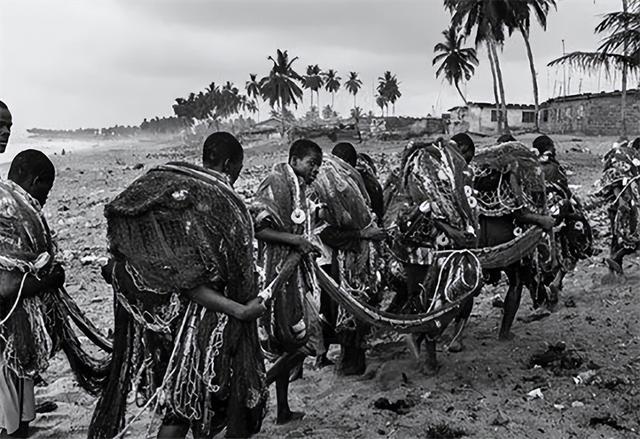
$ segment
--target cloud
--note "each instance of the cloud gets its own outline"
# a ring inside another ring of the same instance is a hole
[[[9,101],[14,109],[17,126],[73,127],[139,123],[144,117],[169,115],[174,98],[203,89],[211,82],[223,83],[229,80],[242,88],[250,73],[265,75],[271,65],[266,56],[275,54],[277,48],[288,49],[290,56],[300,56],[294,67],[302,73],[308,63],[336,69],[344,79],[350,70],[359,72],[364,84],[358,100],[365,109],[375,109],[372,85],[385,70],[392,70],[399,78],[403,95],[396,105],[397,114],[438,113],[458,103],[460,99],[453,88],[435,77],[431,63],[433,45],[441,39],[440,33],[449,23],[440,0],[104,0],[91,2],[75,0],[4,0],[0,17],[0,99]],[[612,1],[592,3],[585,0],[559,0],[557,11],[549,16],[549,31],[545,33],[534,23],[531,38],[537,65],[542,99],[551,94],[558,80],[558,69],[546,69],[546,63],[561,53],[561,40],[565,39],[567,50],[595,48],[593,28],[598,19],[594,14],[620,7]],[[508,99],[514,102],[532,102],[528,63],[520,35],[516,34],[507,42],[501,55]],[[480,47],[480,65],[472,81],[464,86],[471,100],[493,100],[491,77],[484,53]],[[345,115],[354,101],[349,94],[341,92],[336,95],[336,109]],[[584,78],[583,88],[595,87],[596,79]],[[328,104],[330,96],[323,92],[320,103]],[[576,92],[579,79],[574,76],[573,82]]]

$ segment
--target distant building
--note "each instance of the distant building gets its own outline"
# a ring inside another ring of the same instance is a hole
[[[588,135],[611,135],[616,136],[621,134],[621,91],[590,93],[553,98],[541,104],[540,119],[540,130],[551,133],[580,133]],[[627,90],[626,118],[627,132],[632,135],[640,135],[640,89]]]
[[[451,134],[465,131],[488,134],[498,132],[498,117],[499,113],[496,109],[495,103],[477,102],[468,102],[468,106],[458,106],[447,110],[451,113],[450,124],[448,130]],[[508,124],[511,129],[531,129],[535,127],[535,108],[533,105],[521,104],[507,104],[507,118]]]

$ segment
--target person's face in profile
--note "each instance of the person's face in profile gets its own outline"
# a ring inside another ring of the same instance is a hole
[[[0,108],[0,153],[4,153],[6,149],[9,139],[11,133],[12,121],[12,115],[8,109]]]

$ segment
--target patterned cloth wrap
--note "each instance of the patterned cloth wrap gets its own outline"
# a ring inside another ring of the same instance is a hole
[[[478,206],[481,215],[498,217],[510,214],[520,209],[526,208],[532,212],[543,214],[546,210],[546,198],[544,176],[536,154],[522,143],[514,141],[480,149],[471,164],[474,174],[474,186],[478,193]]]
[[[615,147],[607,153],[604,159],[604,170],[600,182],[601,189],[596,194],[610,204],[610,214],[612,233],[613,247],[622,247],[632,249],[636,249],[640,244],[640,152],[632,148],[624,147]]]
[[[430,271],[424,283],[424,293],[417,303],[413,297],[410,312],[430,312],[447,302],[454,302],[460,294],[479,287],[481,275],[479,263],[473,254],[464,251],[464,246],[446,233],[437,223],[445,223],[460,232],[476,236],[478,227],[475,195],[471,187],[471,175],[466,163],[452,144],[441,141],[437,143],[412,145],[406,160],[399,189],[393,198],[385,215],[385,226],[391,231],[393,240],[392,249],[397,258],[405,264],[414,264],[430,266]],[[452,251],[441,257],[440,251]]]
[[[306,256],[301,258],[301,262],[289,281],[285,284],[284,291],[275,291],[273,299],[267,302],[268,311],[260,318],[260,340],[265,351],[274,358],[286,352],[293,352],[300,349],[311,355],[323,348],[319,338],[319,291],[310,259]],[[308,187],[298,179],[290,165],[286,163],[275,164],[270,173],[260,185],[250,205],[257,231],[269,228],[277,231],[301,235],[313,240],[312,229],[313,213],[307,198]],[[286,246],[258,241],[258,265],[262,272],[261,285],[268,285],[276,278],[292,249]]]
[[[370,206],[370,200],[363,180],[358,170],[334,155],[325,158],[318,175],[312,186],[317,198],[323,207],[321,217],[327,224],[341,231],[358,232],[374,224],[375,218]],[[377,300],[378,286],[377,276],[380,260],[379,253],[373,243],[357,239],[349,239],[343,247],[333,249],[337,261],[340,284],[344,290],[356,295],[365,302],[370,303]],[[356,329],[356,321],[343,307],[339,306],[336,327],[336,332]]]
[[[508,225],[510,239],[523,233],[529,225],[519,223],[514,214],[523,210],[538,214],[547,214],[546,184],[537,151],[533,151],[520,142],[512,141],[482,149],[477,153],[471,164],[474,174],[474,187],[478,192],[481,228],[480,233],[480,245],[485,246],[496,241],[495,233],[504,233],[486,225],[490,219],[503,219]],[[557,269],[557,263],[550,239],[542,239],[534,251],[520,260],[520,273],[524,283],[531,293],[534,309],[546,300],[544,274],[552,272]],[[500,269],[485,271],[487,282],[495,284],[500,280]]]
[[[51,268],[55,253],[55,246],[52,240],[51,234],[38,202],[34,199],[19,186],[10,181],[0,181],[0,270],[17,271],[24,276],[29,273],[37,276],[45,273]],[[54,344],[47,329],[47,310],[41,296],[21,297],[12,313],[4,324],[0,326],[0,351],[8,366],[19,376],[32,376],[45,370],[54,351]],[[5,319],[15,303],[16,297],[0,301],[0,320]]]
[[[202,285],[208,285],[238,303],[245,303],[257,297],[252,220],[247,208],[229,184],[225,175],[189,164],[177,163],[156,167],[140,177],[105,207],[110,250],[115,260],[113,288],[120,310],[115,314],[129,317],[117,325],[130,324],[122,340],[116,327],[114,356],[128,352],[122,365],[114,365],[119,389],[106,389],[102,398],[111,398],[110,393],[121,392],[125,397],[132,383],[139,402],[145,402],[161,387],[160,402],[170,416],[189,421],[194,427],[207,434],[219,431],[226,423],[229,432],[255,433],[259,431],[266,408],[265,370],[259,343],[256,322],[241,321],[222,313],[210,311],[186,298],[184,292]],[[123,419],[100,421],[100,403],[93,422],[121,424]],[[89,430],[94,437],[101,437],[98,427]],[[105,410],[114,411],[107,402]]]
[[[559,163],[555,158],[544,155],[539,158],[545,179],[547,195],[547,204],[549,211],[561,228],[554,235],[555,254],[557,262],[564,271],[570,271],[574,269],[577,262],[592,255],[593,251],[593,240],[592,231],[585,211],[579,198],[570,190],[566,174]]]

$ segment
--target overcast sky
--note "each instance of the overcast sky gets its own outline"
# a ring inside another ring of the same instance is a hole
[[[396,113],[404,115],[438,114],[461,102],[454,88],[436,78],[431,63],[434,45],[441,40],[441,31],[448,26],[449,16],[442,7],[441,0],[35,0],[2,0],[0,11],[0,98],[10,106],[17,129],[37,126],[53,128],[100,127],[116,124],[139,124],[144,117],[171,115],[174,98],[203,89],[211,82],[233,81],[243,89],[249,73],[266,74],[271,64],[266,58],[280,48],[300,58],[293,66],[302,74],[308,64],[319,64],[322,69],[335,68],[343,79],[352,71],[358,71],[365,85],[359,96],[359,105],[368,110],[372,108],[372,83],[387,69],[399,76],[402,95],[396,106]],[[599,40],[592,32],[602,13],[620,9],[620,0],[558,0],[558,10],[551,13],[547,33],[542,32],[536,23],[533,27],[532,43],[537,65],[542,100],[550,97],[562,78],[562,69],[546,68],[546,63],[562,53],[562,38],[568,50],[594,50]],[[530,75],[522,38],[515,33],[505,46],[502,59],[508,102],[532,103]],[[485,51],[480,49],[480,67],[466,88],[469,100],[492,101],[491,77]],[[352,97],[342,90],[336,97],[336,110],[345,115],[352,104]],[[582,92],[598,89],[598,77],[583,79]],[[602,77],[599,89],[612,89],[612,81]],[[578,92],[579,78],[574,73],[570,91]],[[322,106],[330,102],[330,95],[325,92],[320,94]]]

